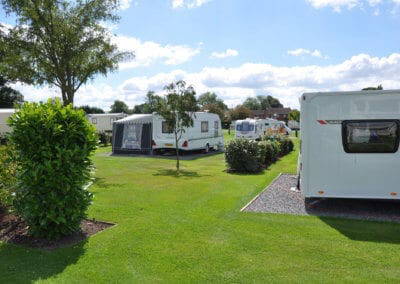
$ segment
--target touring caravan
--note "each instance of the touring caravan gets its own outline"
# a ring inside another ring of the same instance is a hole
[[[163,118],[155,113],[151,114],[142,114],[132,115],[120,120],[114,122],[113,129],[113,153],[119,154],[124,153],[140,152],[149,153],[163,151],[161,150],[175,149],[175,136],[171,131]],[[179,142],[178,148],[183,151],[204,150],[207,152],[212,149],[217,150],[223,149],[223,137],[220,117],[216,114],[205,112],[196,112],[193,116],[193,127],[186,128]]]
[[[388,91],[333,92],[329,93],[306,93],[301,96],[301,120],[300,124],[301,138],[301,154],[299,163],[300,187],[306,198],[358,198],[381,199],[400,199],[400,177],[399,173],[400,161],[399,141],[400,137],[400,90]]]
[[[0,137],[1,137],[10,132],[11,130],[7,123],[8,118],[15,112],[15,109],[0,109]]]
[[[256,140],[260,139],[263,134],[264,134],[265,128],[265,121],[261,119],[252,119],[248,118],[244,120],[237,120],[235,124],[235,128],[236,138],[252,139]]]
[[[267,131],[268,134],[275,134],[288,135],[291,133],[291,129],[287,126],[286,126],[285,122],[273,119],[270,119],[269,124]]]
[[[98,132],[107,132],[111,133],[112,132],[113,122],[123,118],[127,116],[125,113],[106,113],[102,114],[87,114],[87,118],[95,127]]]

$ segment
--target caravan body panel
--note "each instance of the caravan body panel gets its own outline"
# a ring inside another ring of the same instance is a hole
[[[318,93],[304,94],[301,99],[301,122],[300,126],[301,134],[300,186],[306,197],[359,198],[388,199],[397,199],[400,195],[400,176],[398,172],[400,165],[400,152],[398,148],[398,144],[400,129],[400,91],[364,91],[360,92]],[[390,146],[396,148],[394,153],[389,151],[382,153],[383,146],[390,150]],[[357,150],[351,153],[345,150],[349,145]],[[351,129],[347,127],[351,124]]]
[[[15,113],[15,109],[0,109],[0,136],[2,136],[10,132],[11,132],[11,128],[8,126],[7,121],[10,116]]]

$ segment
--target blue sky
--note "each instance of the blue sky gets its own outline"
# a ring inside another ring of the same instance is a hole
[[[136,51],[135,61],[120,64],[120,70],[104,78],[100,77],[80,90],[75,103],[96,105],[107,109],[114,99],[122,99],[132,106],[143,101],[145,93],[150,89],[161,92],[163,86],[173,80],[184,79],[195,87],[198,92],[214,91],[233,107],[247,97],[262,94],[270,94],[277,97],[288,106],[297,107],[300,93],[312,91],[357,90],[366,86],[382,84],[385,89],[400,88],[400,0],[204,0],[124,0],[120,10],[121,20],[116,26],[109,26],[120,49]],[[53,89],[16,85],[29,100],[37,100],[58,94]],[[12,19],[0,14],[0,22],[12,24]]]

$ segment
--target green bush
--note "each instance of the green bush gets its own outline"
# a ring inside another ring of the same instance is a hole
[[[105,132],[99,132],[98,135],[100,144],[104,146],[108,146],[111,142],[111,137],[112,139],[111,135]]]
[[[292,140],[289,137],[281,135],[266,135],[262,137],[262,141],[269,141],[273,142],[277,144],[278,152],[278,156],[283,156],[291,152],[294,148],[294,144]]]
[[[11,207],[14,195],[14,192],[16,181],[17,164],[13,157],[13,150],[11,146],[0,146],[0,208],[6,209],[10,209]]]
[[[226,145],[225,152],[225,159],[229,169],[229,171],[233,172],[246,173],[256,173],[262,170],[265,157],[262,151],[258,145],[258,142],[244,139],[234,139]]]
[[[270,165],[277,160],[278,156],[278,145],[276,142],[268,141],[260,141],[258,145],[259,145],[263,158],[264,156],[263,163],[264,165],[268,166]]]
[[[10,136],[10,141],[16,150],[16,159],[20,168],[17,175],[18,180],[14,205],[16,212],[28,223],[31,234],[49,239],[55,239],[78,230],[81,222],[85,218],[87,209],[91,201],[91,195],[86,189],[91,177],[92,163],[90,158],[97,145],[97,136],[94,128],[87,120],[83,111],[75,109],[71,106],[64,107],[59,100],[50,100],[46,103],[24,103],[20,109],[8,120],[13,130]]]

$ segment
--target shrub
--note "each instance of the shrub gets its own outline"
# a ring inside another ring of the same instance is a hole
[[[108,146],[111,142],[111,140],[112,136],[105,132],[100,132],[98,133],[99,139],[100,144],[104,146]]]
[[[292,140],[288,137],[281,135],[266,135],[262,137],[263,142],[264,141],[271,141],[277,144],[278,152],[278,156],[283,156],[291,152],[294,148],[294,144]]]
[[[228,143],[225,149],[225,159],[227,163],[229,170],[233,172],[248,173],[256,173],[261,171],[263,167],[263,163],[265,159],[263,155],[262,151],[258,145],[258,142],[244,139],[235,139]]]
[[[262,153],[263,158],[264,156],[263,163],[267,166],[268,166],[277,160],[278,154],[277,143],[270,141],[260,141],[259,144],[260,149]]]
[[[97,145],[97,136],[94,128],[87,120],[83,111],[75,109],[71,106],[64,107],[59,100],[50,100],[46,103],[24,103],[20,109],[8,120],[13,130],[10,136],[10,141],[16,149],[16,159],[20,168],[17,175],[18,179],[14,204],[15,210],[25,220],[29,226],[32,235],[49,239],[55,239],[78,230],[82,219],[86,217],[85,212],[91,201],[91,194],[86,190],[86,186],[90,180],[92,167],[92,163],[90,157]]]
[[[10,209],[13,200],[16,181],[17,164],[13,157],[13,150],[11,146],[0,146],[0,208],[5,208]]]

